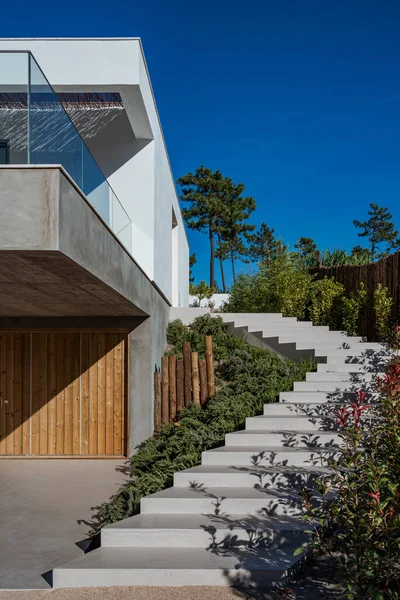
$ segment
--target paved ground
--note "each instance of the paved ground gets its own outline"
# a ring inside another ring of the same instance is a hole
[[[49,588],[48,584],[42,576],[53,568],[78,557],[87,543],[87,534],[96,511],[91,509],[108,499],[126,479],[124,472],[125,466],[121,460],[51,459],[42,460],[30,459],[0,459],[0,588],[6,589]],[[21,592],[0,592],[0,596],[16,600],[25,597]],[[44,597],[53,600],[53,596],[44,595]],[[76,544],[82,542],[81,547]]]

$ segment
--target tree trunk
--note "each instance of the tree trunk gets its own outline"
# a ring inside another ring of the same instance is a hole
[[[232,271],[233,278],[233,282],[235,282],[235,270],[234,259],[234,255],[232,251],[231,255]]]
[[[215,273],[214,269],[215,263],[215,247],[214,238],[212,230],[210,225],[209,229],[210,249],[210,287],[214,287],[215,277]]]
[[[219,258],[221,274],[222,288],[224,294],[226,291],[226,285],[225,281],[224,268],[222,256],[220,254]],[[218,240],[220,245],[221,240],[220,235],[218,235]]]

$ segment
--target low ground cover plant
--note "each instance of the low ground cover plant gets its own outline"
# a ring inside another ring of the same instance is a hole
[[[184,409],[174,422],[162,426],[160,430],[140,445],[135,455],[130,459],[131,479],[127,484],[121,487],[115,496],[101,506],[99,512],[100,526],[123,519],[139,512],[140,501],[142,497],[172,486],[174,472],[200,464],[202,451],[223,445],[225,434],[243,428],[247,417],[262,413],[264,403],[276,402],[280,392],[292,389],[293,381],[304,380],[306,372],[315,368],[311,362],[296,363],[261,349],[252,347],[228,333],[225,323],[219,318],[207,316],[196,318],[191,328],[184,327],[180,321],[171,321],[168,331],[169,352],[181,355],[183,341],[190,341],[193,350],[204,353],[204,335],[213,335],[213,349],[217,378],[216,393],[204,407],[192,405]]]
[[[313,494],[311,490],[303,489],[303,495],[306,511],[305,519],[310,523],[312,536],[308,549],[330,555],[337,564],[343,577],[343,587],[347,598],[357,598],[361,600],[400,599],[400,359],[399,355],[400,341],[400,330],[397,328],[395,349],[384,376],[376,382],[379,393],[379,404],[372,408],[368,405],[365,392],[359,391],[356,401],[339,409],[336,416],[344,446],[343,454],[340,462],[329,462],[333,473],[319,480],[319,490],[324,500],[320,506],[314,507],[311,502]],[[329,504],[327,493],[333,490],[336,498]],[[371,416],[370,427],[365,429]],[[299,548],[297,552],[301,553],[305,549]]]

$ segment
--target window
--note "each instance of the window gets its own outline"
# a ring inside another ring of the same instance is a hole
[[[5,165],[9,164],[9,141],[7,140],[0,140],[0,165]]]

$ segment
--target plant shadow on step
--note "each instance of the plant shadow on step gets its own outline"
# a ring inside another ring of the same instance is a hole
[[[296,563],[296,571],[305,559],[294,559],[293,550],[307,541],[309,535],[304,531],[307,527],[301,518],[302,504],[300,496],[295,493],[282,495],[278,490],[266,490],[256,487],[261,494],[265,492],[269,497],[264,508],[251,515],[233,515],[223,509],[227,501],[227,497],[218,497],[201,484],[192,481],[190,488],[193,492],[209,499],[211,512],[202,514],[208,522],[201,526],[210,539],[205,549],[208,553],[221,558],[233,559],[231,568],[221,569],[228,585],[232,587],[238,597],[259,600],[273,600],[283,598],[302,598],[292,594],[290,582],[294,575],[293,567]],[[279,506],[279,517],[274,516]],[[321,595],[321,599],[329,597]]]

